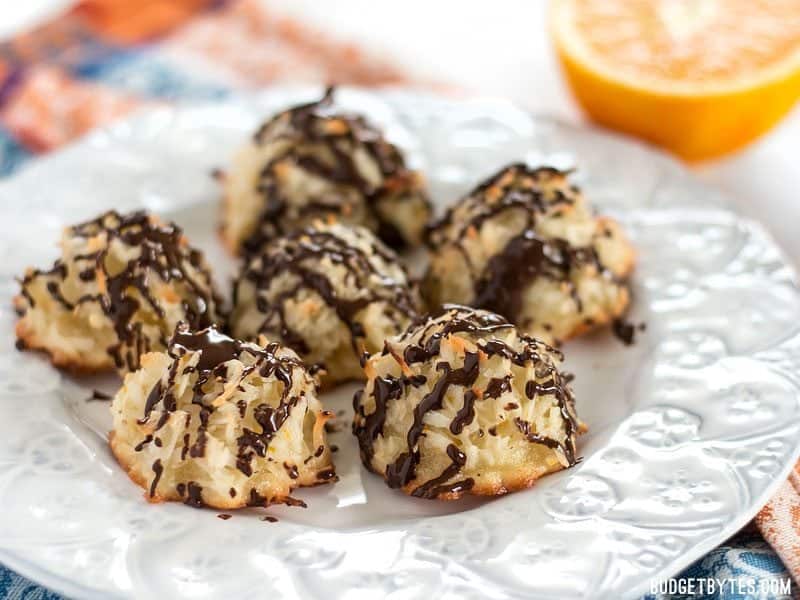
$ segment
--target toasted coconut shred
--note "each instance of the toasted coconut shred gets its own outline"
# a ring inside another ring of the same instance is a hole
[[[402,334],[387,341],[383,352],[375,354],[367,362],[369,377],[365,388],[354,397],[355,417],[353,427],[365,466],[385,479],[390,488],[398,488],[413,497],[455,499],[465,494],[497,495],[531,486],[538,477],[576,464],[575,441],[580,428],[568,379],[557,367],[562,358],[558,351],[519,332],[516,327],[495,313],[448,304],[440,314],[420,319]]]
[[[243,339],[252,339],[261,334],[292,347],[310,364],[321,363],[327,370],[321,381],[327,385],[346,380],[364,378],[360,363],[363,355],[381,350],[384,340],[401,332],[419,313],[421,301],[417,288],[399,262],[397,255],[368,230],[362,227],[317,223],[267,244],[260,253],[247,261],[235,285],[231,325],[234,335]]]
[[[21,316],[16,331],[21,347],[44,350],[49,353],[55,365],[77,371],[101,371],[115,367],[122,373],[138,369],[140,355],[152,350],[163,350],[178,322],[184,322],[197,330],[220,321],[220,300],[214,289],[209,269],[202,254],[190,246],[177,226],[160,222],[157,218],[142,211],[124,215],[110,211],[93,220],[66,229],[62,239],[62,255],[49,270],[30,269],[21,283],[21,292],[14,302]]]
[[[479,185],[428,229],[428,243],[431,249],[431,263],[422,290],[431,306],[454,302],[494,311],[510,320],[526,333],[551,344],[559,342],[610,322],[624,313],[630,301],[627,279],[634,266],[634,251],[618,224],[608,217],[596,217],[578,188],[568,183],[569,173],[548,167],[533,169],[523,164],[514,164],[505,168]]]
[[[289,494],[298,487],[323,484],[337,480],[323,425],[330,417],[317,398],[316,382],[294,352],[274,342],[264,346],[234,340],[211,328],[195,333],[179,326],[166,351],[142,356],[142,369],[127,375],[123,386],[112,401],[114,424],[109,443],[115,456],[133,480],[144,488],[150,501],[181,501],[192,506],[208,506],[225,509],[276,504],[304,505]]]
[[[402,153],[362,116],[338,112],[333,105],[334,89],[330,87],[320,100],[294,107],[277,115],[262,125],[247,144],[239,150],[223,180],[222,239],[233,252],[257,252],[265,242],[308,225],[315,220],[330,220],[367,227],[389,245],[395,247],[418,244],[431,211],[421,175],[407,168]]]

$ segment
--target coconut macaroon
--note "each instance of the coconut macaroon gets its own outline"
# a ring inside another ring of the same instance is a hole
[[[618,318],[628,307],[630,295],[626,280],[634,266],[634,250],[615,221],[606,217],[596,217],[580,191],[568,182],[568,173],[551,168],[530,168],[523,164],[515,164],[505,168],[479,186],[454,206],[428,230],[431,261],[422,291],[432,306],[453,302],[489,309],[503,315],[527,333],[550,343],[556,343]]]
[[[420,302],[418,291],[394,253],[364,227],[318,223],[267,244],[261,253],[248,261],[235,284],[233,306],[230,322],[233,335],[243,339],[254,339],[263,333],[268,339],[279,340],[297,351],[309,363],[321,363],[325,369],[322,380],[325,385],[364,377],[360,362],[364,352],[380,351],[386,338],[402,332],[418,313]]]
[[[220,320],[220,302],[214,290],[211,275],[202,253],[189,245],[180,228],[141,211],[124,215],[110,211],[93,220],[66,229],[61,240],[61,256],[49,270],[30,269],[21,282],[21,294],[15,298],[15,306],[21,317],[15,329],[20,347],[47,351],[56,366],[82,372],[102,371],[114,367],[123,372],[138,369],[140,355],[148,351],[163,349],[178,322],[185,322],[194,328],[202,328]]]
[[[343,113],[333,107],[333,88],[329,88],[321,100],[284,111],[262,125],[247,144],[238,151],[228,172],[218,174],[224,186],[221,225],[222,238],[231,251],[239,252],[245,244],[250,250],[257,249],[265,241],[300,228],[316,219],[334,216],[338,221],[362,225],[376,233],[391,247],[420,244],[424,227],[430,216],[430,207],[420,174],[407,169],[401,151],[385,139],[380,131],[360,116]]]
[[[576,464],[575,440],[579,429],[569,379],[557,369],[562,357],[558,351],[519,332],[516,327],[495,313],[448,304],[441,314],[420,319],[401,335],[387,341],[383,351],[366,360],[367,386],[354,397],[355,413],[353,431],[358,439],[363,465],[384,478],[390,488],[399,488],[410,496],[451,500],[466,494],[499,495],[531,486],[537,478]]]
[[[325,435],[324,423],[330,417],[317,398],[315,380],[294,352],[273,342],[265,346],[235,341],[211,328],[196,333],[179,326],[166,352],[144,354],[141,369],[128,374],[112,402],[113,430],[109,436],[112,452],[134,482],[145,488],[148,501],[182,501],[190,505],[229,509],[278,503],[303,504],[289,495],[297,486],[310,486],[335,481],[336,477]]]

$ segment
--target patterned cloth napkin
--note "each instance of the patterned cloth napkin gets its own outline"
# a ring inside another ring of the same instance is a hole
[[[27,160],[75,139],[91,129],[114,120],[140,107],[174,101],[222,99],[232,93],[282,81],[332,82],[374,86],[410,82],[408,76],[390,64],[295,21],[272,14],[260,0],[83,0],[69,12],[33,31],[0,44],[0,177],[11,173]],[[790,574],[800,584],[800,466],[755,520],[755,527],[748,528],[686,570],[681,578],[735,578],[760,581],[784,579]],[[0,566],[0,598],[34,600],[60,597]],[[744,595],[724,592],[707,597],[722,598],[778,598],[775,594]],[[647,598],[669,597],[656,594]]]
[[[772,498],[756,517],[755,524],[772,547],[780,557],[787,569],[791,573],[796,585],[800,588],[800,461],[795,466],[788,479],[781,486]]]

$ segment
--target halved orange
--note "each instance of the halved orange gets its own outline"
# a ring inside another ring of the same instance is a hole
[[[576,98],[590,116],[600,124],[650,140],[689,160],[712,158],[737,149],[768,130],[790,110],[800,96],[800,0],[552,0],[550,26],[563,69]]]

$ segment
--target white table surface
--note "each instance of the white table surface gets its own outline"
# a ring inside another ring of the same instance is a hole
[[[28,30],[56,16],[73,4],[76,0],[0,0],[0,40],[5,39],[19,32]]]

